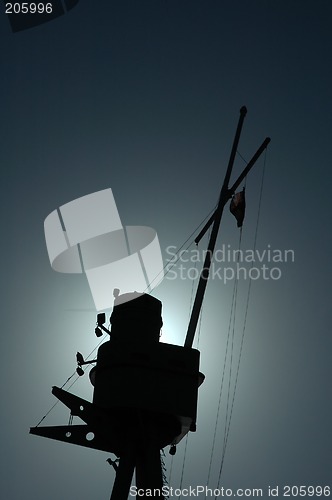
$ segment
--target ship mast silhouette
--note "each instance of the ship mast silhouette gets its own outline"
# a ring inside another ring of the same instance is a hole
[[[266,138],[233,185],[229,187],[230,179],[243,124],[248,109],[242,106],[227,169],[221,189],[217,208],[196,238],[197,244],[212,224],[212,229],[204,264],[201,272],[184,345],[183,347],[159,342],[160,331],[162,324],[161,301],[147,294],[134,293],[121,295],[115,292],[114,308],[110,319],[111,329],[107,329],[104,325],[106,318],[104,313],[98,314],[96,332],[99,337],[104,329],[110,336],[110,340],[99,347],[95,366],[89,374],[94,390],[92,403],[54,386],[52,392],[62,403],[70,409],[71,415],[80,417],[84,424],[30,428],[30,433],[64,442],[113,453],[119,458],[119,464],[110,461],[117,471],[110,500],[127,500],[134,472],[136,477],[136,488],[140,493],[139,498],[162,498],[163,477],[160,450],[170,445],[170,453],[174,454],[176,445],[190,432],[196,432],[196,424],[198,389],[205,377],[199,370],[199,351],[192,347],[207,284],[212,260],[224,208],[270,142],[270,138]],[[82,375],[82,365],[90,363],[77,353],[78,373]]]

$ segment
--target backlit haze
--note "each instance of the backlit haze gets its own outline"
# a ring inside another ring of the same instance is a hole
[[[191,242],[200,224],[215,206],[226,169],[241,106],[248,108],[231,180],[235,180],[267,135],[271,144],[250,173],[246,186],[247,210],[242,233],[241,250],[254,250],[262,177],[265,171],[256,244],[263,262],[241,262],[248,272],[251,265],[280,269],[266,279],[261,275],[252,281],[241,361],[221,481],[218,485],[224,434],[229,366],[227,370],[208,485],[212,488],[261,488],[268,499],[268,487],[292,485],[332,486],[331,423],[331,246],[332,6],[329,1],[281,0],[277,2],[205,0],[146,0],[106,1],[81,0],[68,14],[33,29],[12,33],[2,4],[0,16],[1,106],[2,325],[1,496],[4,500],[109,499],[115,472],[106,462],[109,454],[29,435],[29,427],[36,425],[56,401],[50,390],[53,385],[62,386],[75,370],[76,350],[87,356],[99,344],[94,332],[96,311],[85,275],[61,274],[51,270],[43,230],[44,218],[58,207],[81,196],[111,187],[123,225],[147,225],[157,231],[165,265],[191,235],[177,264],[152,293],[163,302],[163,342],[183,345],[197,281],[192,279],[203,264]],[[165,449],[166,476],[174,489],[207,484],[230,319],[234,279],[223,279],[217,268],[235,268],[236,263],[222,258],[221,249],[237,250],[240,231],[226,206],[218,239],[214,273],[207,287],[200,325],[193,344],[201,351],[201,370],[207,378],[199,390],[197,432],[181,443],[173,460]],[[238,286],[231,388],[234,384],[244,322],[249,281],[242,274]],[[40,425],[68,425],[69,412],[60,402]],[[91,401],[92,390],[87,373],[69,389],[73,377],[64,389]],[[207,235],[197,247],[201,254],[207,247]]]

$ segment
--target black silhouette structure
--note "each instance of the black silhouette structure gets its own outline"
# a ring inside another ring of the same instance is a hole
[[[74,425],[31,428],[30,433],[70,443],[114,453],[120,458],[111,499],[127,499],[134,471],[136,468],[136,486],[141,490],[162,490],[163,483],[160,456],[160,450],[168,445],[175,446],[190,430],[194,431],[196,427],[197,390],[204,377],[199,372],[199,352],[194,349],[188,349],[178,346],[160,343],[159,338],[162,323],[161,310],[162,306],[159,300],[147,294],[139,294],[135,293],[119,295],[116,299],[111,318],[110,340],[101,345],[98,351],[96,366],[90,371],[90,379],[94,387],[93,402],[88,402],[54,386],[51,392],[69,408],[72,416],[79,416],[86,425]],[[85,363],[82,357],[78,356],[80,366]]]
[[[243,123],[247,110],[242,106],[225,179],[222,186],[218,205],[216,210],[195,241],[199,241],[210,225],[213,224],[205,260],[199,282],[186,337],[184,347],[158,342],[162,323],[162,305],[159,300],[147,294],[134,292],[120,295],[116,290],[113,311],[110,319],[111,329],[107,329],[104,325],[106,318],[104,313],[98,314],[96,333],[98,337],[104,331],[110,335],[110,339],[99,347],[96,364],[90,373],[90,380],[94,387],[93,401],[89,402],[57,387],[53,387],[52,393],[69,408],[71,415],[80,417],[84,425],[74,425],[31,428],[29,433],[69,443],[113,453],[119,458],[119,464],[109,463],[116,466],[116,476],[110,500],[127,500],[134,472],[136,472],[136,487],[141,492],[139,498],[162,498],[163,477],[160,450],[169,445],[171,454],[175,454],[176,446],[187,433],[196,431],[198,389],[205,377],[199,370],[199,351],[192,348],[194,337],[203,300],[223,209],[271,140],[266,139],[231,188],[228,186]],[[90,363],[77,353],[78,368]]]

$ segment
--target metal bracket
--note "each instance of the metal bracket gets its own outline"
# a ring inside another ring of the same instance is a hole
[[[36,435],[72,444],[83,446],[89,448],[97,449],[102,451],[114,453],[114,449],[109,444],[105,437],[99,433],[95,433],[94,429],[90,426],[86,425],[70,425],[66,426],[30,427],[30,434]]]
[[[121,444],[118,431],[113,424],[112,417],[107,412],[95,405],[58,387],[54,386],[51,393],[56,396],[62,403],[70,409],[71,415],[80,417],[87,425],[72,425],[62,426],[34,427],[30,428],[30,433],[36,435],[56,440],[113,453],[118,455],[121,448]]]
[[[61,402],[71,410],[71,414],[79,417],[86,423],[94,427],[102,425],[102,424],[107,425],[109,418],[106,412],[105,412],[92,403],[87,401],[64,390],[55,386],[52,389],[52,394],[58,398]]]

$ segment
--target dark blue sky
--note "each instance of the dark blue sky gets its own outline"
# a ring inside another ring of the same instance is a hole
[[[51,385],[62,385],[74,371],[76,350],[86,354],[96,347],[94,306],[85,277],[54,273],[49,264],[43,232],[43,221],[54,208],[85,194],[112,187],[123,224],[152,226],[158,233],[165,261],[169,255],[167,247],[180,245],[215,205],[223,178],[241,105],[249,107],[238,151],[248,161],[266,136],[273,138],[267,152],[257,248],[293,249],[296,261],[279,264],[283,276],[278,280],[256,280],[252,285],[243,354],[221,484],[233,488],[263,488],[267,499],[267,485],[331,485],[331,299],[331,215],[332,37],[331,30],[332,8],[330,1],[277,1],[148,0],[106,1],[83,0],[66,15],[38,27],[13,34],[2,8],[0,19],[1,108],[2,228],[2,434],[2,496],[7,500],[29,499],[42,500],[108,498],[114,476],[104,454],[32,436],[28,432],[54,403]],[[234,282],[226,284],[217,278],[208,285],[200,333],[201,367],[207,378],[200,390],[197,433],[189,437],[182,485],[205,485],[208,473]],[[164,341],[183,345],[189,315],[192,279],[165,279],[153,294],[163,301]],[[253,249],[263,162],[262,157],[247,181],[247,212],[242,239],[242,249]],[[217,247],[238,245],[238,228],[226,210]],[[217,487],[224,425],[221,414],[209,486]],[[182,442],[173,461],[170,485],[179,487],[185,446]],[[248,280],[239,282],[238,315],[236,345],[238,350]],[[45,421],[45,425],[68,424],[68,412],[60,403]],[[92,390],[86,376],[69,390],[90,400]],[[245,165],[237,155],[234,177]]]

